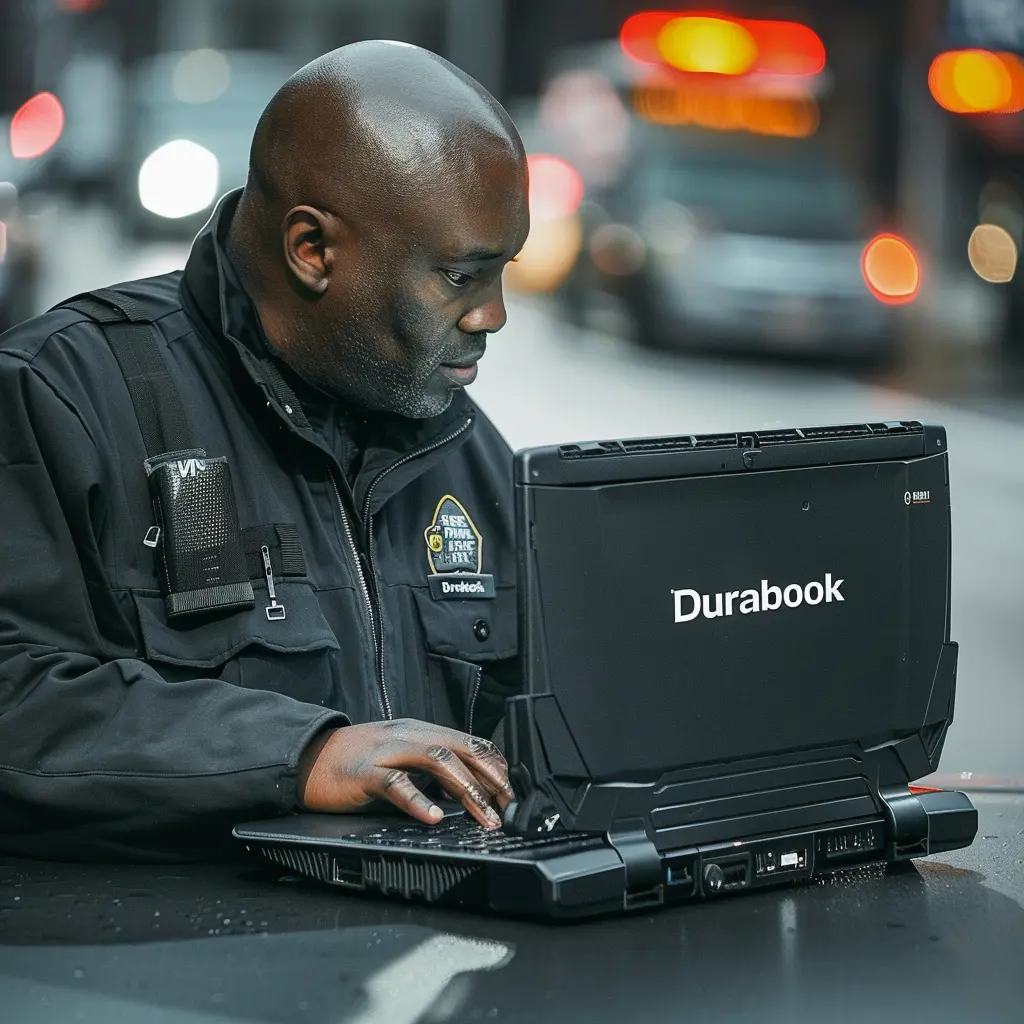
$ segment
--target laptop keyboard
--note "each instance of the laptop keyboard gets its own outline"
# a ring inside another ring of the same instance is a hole
[[[403,825],[381,829],[349,840],[374,845],[464,852],[477,854],[510,853],[532,850],[581,838],[564,832],[534,836],[526,836],[499,830],[487,830],[465,817],[449,822],[443,822],[435,826]]]

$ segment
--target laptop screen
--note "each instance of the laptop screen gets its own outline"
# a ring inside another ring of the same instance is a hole
[[[918,731],[924,719],[937,659],[947,634],[949,509],[943,457],[907,459],[589,485],[529,487],[532,575],[528,678],[533,688],[553,691],[593,779],[643,779],[670,769],[852,741],[869,745]]]

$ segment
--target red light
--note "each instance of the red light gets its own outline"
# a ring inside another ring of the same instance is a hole
[[[59,9],[67,11],[71,13],[86,13],[98,9],[105,4],[106,0],[57,0],[57,5]]]
[[[919,292],[921,277],[920,262],[912,247],[903,239],[893,234],[885,233],[877,236],[868,243],[863,252],[861,263],[863,277],[873,295],[881,302],[892,305],[910,303]]]
[[[915,785],[909,785],[908,788],[910,793],[915,795],[927,793],[931,793],[944,792],[944,790],[940,788],[927,786]]]
[[[753,36],[758,47],[759,55],[754,69],[766,73],[786,75],[808,76],[817,74],[824,69],[826,62],[826,53],[824,45],[816,33],[807,26],[794,22],[758,20],[742,22]]]
[[[550,155],[537,154],[528,156],[529,188],[529,205],[532,222],[541,222],[566,218],[575,213],[583,197],[584,185],[581,177],[575,168],[563,159]]]
[[[52,93],[44,92],[31,98],[15,113],[10,126],[10,146],[14,157],[20,159],[33,159],[47,152],[59,139],[64,126],[64,110],[59,100]]]
[[[641,63],[663,64],[664,60],[657,46],[658,37],[662,29],[670,22],[679,17],[677,12],[642,12],[627,19],[620,32],[620,44],[626,56]]]
[[[687,19],[712,21],[739,26],[751,34],[758,53],[745,74],[759,73],[772,75],[811,76],[823,71],[826,63],[826,51],[820,37],[810,28],[797,22],[732,18],[724,15],[689,12],[648,11],[636,14],[625,21],[620,32],[620,45],[626,56],[639,63],[662,65],[668,64],[662,44],[662,32],[671,22]]]

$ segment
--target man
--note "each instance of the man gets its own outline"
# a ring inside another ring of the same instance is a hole
[[[489,829],[512,797],[505,761],[489,738],[517,684],[510,454],[507,445],[465,394],[489,334],[505,324],[501,271],[524,244],[528,228],[525,151],[508,115],[476,82],[433,54],[401,43],[365,42],[334,51],[299,71],[273,99],[255,131],[247,186],[223,198],[180,272],[116,287],[118,302],[157,326],[160,352],[202,454],[175,463],[187,478],[226,458],[255,603],[210,614],[170,614],[169,537],[155,533],[140,424],[104,327],[81,311],[61,307],[10,331],[0,344],[0,849],[33,856],[159,858],[209,856],[229,848],[233,822],[300,809],[341,812],[383,797],[425,824],[442,816],[422,784],[433,779]]]

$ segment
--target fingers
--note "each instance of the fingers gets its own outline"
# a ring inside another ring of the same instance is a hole
[[[443,811],[415,786],[403,770],[394,769],[380,769],[377,794],[393,803],[397,807],[416,819],[426,824],[435,824],[443,818]]]
[[[464,741],[464,751],[456,748],[468,766],[494,796],[502,811],[517,798],[509,782],[507,762],[496,746],[488,740],[474,736],[465,736]]]
[[[443,787],[460,802],[467,811],[485,828],[493,829],[501,826],[501,820],[496,811],[491,805],[490,796],[475,776],[450,748],[436,743],[427,748],[422,766],[437,778]]]

